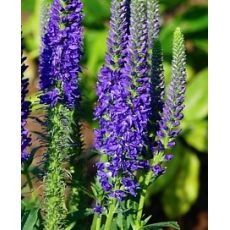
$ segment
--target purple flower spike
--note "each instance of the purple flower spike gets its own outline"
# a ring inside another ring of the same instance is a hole
[[[22,44],[21,51],[21,162],[25,162],[28,158],[28,156],[27,147],[31,145],[31,139],[29,135],[29,133],[26,127],[26,121],[31,111],[31,103],[25,99],[28,92],[29,79],[27,78],[25,78],[24,73],[27,68],[27,67],[24,62],[26,59],[27,58],[23,57],[23,46]]]
[[[81,26],[83,18],[82,14],[83,6],[80,0],[73,0],[68,2],[62,11],[66,14],[61,17],[64,28],[62,31],[62,37],[63,41],[62,46],[62,59],[60,68],[62,77],[61,79],[63,83],[63,103],[67,105],[69,108],[73,109],[76,104],[78,105],[80,100],[79,83],[79,73],[81,72],[80,61],[82,56],[83,32],[82,26]]]
[[[183,107],[185,87],[185,65],[184,65],[182,41],[175,41],[176,46],[174,54],[172,80],[169,89],[169,93],[165,101],[164,82],[163,57],[159,39],[159,11],[158,0],[131,0],[133,1],[124,0],[118,1],[112,0],[110,27],[108,42],[108,49],[105,64],[101,70],[99,76],[97,86],[98,103],[95,110],[95,118],[99,123],[99,127],[95,132],[95,147],[99,153],[106,155],[107,162],[101,162],[97,164],[97,173],[98,179],[105,194],[105,198],[114,197],[120,202],[127,196],[137,196],[139,187],[136,176],[141,171],[153,170],[154,174],[158,176],[164,173],[165,169],[160,165],[164,161],[171,160],[173,156],[169,155],[164,157],[164,151],[175,146],[175,138],[181,132],[178,128],[180,121],[183,117],[182,113]],[[151,165],[151,153],[153,158],[155,166]],[[183,59],[176,60],[178,57]]]
[[[126,103],[126,99],[129,95],[126,89],[130,83],[129,79],[123,77],[125,58],[127,54],[127,47],[129,31],[129,0],[125,0],[119,1],[113,0],[111,4],[111,9],[110,30],[107,43],[108,47],[105,66],[101,69],[98,80],[97,87],[97,93],[99,101],[95,111],[95,117],[99,122],[100,128],[95,131],[95,146],[100,152],[105,153],[110,157],[110,164],[101,163],[97,164],[98,173],[97,174],[103,190],[107,192],[113,189],[112,185],[109,181],[114,180],[118,173],[121,167],[125,168],[122,158],[125,146],[124,147],[125,140],[120,139],[121,133],[125,133],[126,127],[130,126],[130,119],[128,118],[122,122],[125,112],[129,109]],[[114,192],[110,193],[117,197]]]
[[[148,40],[147,17],[147,8],[146,1],[142,0],[131,1],[129,10],[129,1],[117,1],[113,0],[112,3],[110,30],[108,41],[108,52],[106,56],[106,63],[100,73],[97,88],[98,98],[99,102],[95,112],[95,116],[99,121],[100,128],[95,132],[96,136],[95,146],[100,152],[108,154],[108,162],[99,175],[99,180],[105,192],[108,190],[108,179],[113,187],[109,195],[121,201],[128,194],[136,197],[138,185],[135,179],[135,172],[141,169],[145,169],[148,167],[147,160],[143,160],[141,156],[145,149],[145,141],[148,135],[148,123],[151,110],[150,79],[148,75],[149,68],[148,61]],[[121,181],[119,189],[115,189],[115,185],[117,180]],[[131,16],[129,22],[129,13]]]
[[[167,145],[168,148],[171,148],[175,146],[175,142],[174,141],[170,141]]]
[[[42,48],[41,46],[42,51],[40,57],[40,88],[43,92],[43,95],[41,97],[41,103],[52,106],[58,102],[53,97],[52,93],[50,93],[53,89],[59,76],[61,49],[60,43],[61,39],[59,26],[60,20],[60,13],[61,7],[60,0],[54,0],[52,6],[50,10],[50,16],[47,27],[47,31],[44,35],[42,39]]]
[[[80,61],[82,54],[82,32],[83,32],[81,24],[83,19],[82,12],[82,4],[80,0],[67,1],[65,6],[61,7],[60,0],[54,0],[51,9],[51,13],[46,32],[42,40],[42,51],[40,61],[40,87],[43,92],[41,99],[41,103],[45,104],[51,107],[55,106],[59,102],[67,106],[68,108],[73,109],[75,105],[79,104],[80,97],[79,86],[79,73],[81,72]]]

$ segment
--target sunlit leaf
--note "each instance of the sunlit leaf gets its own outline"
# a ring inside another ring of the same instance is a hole
[[[65,228],[65,230],[72,230],[76,223],[74,223],[76,222],[72,223]]]
[[[175,31],[176,27],[180,27],[182,31],[185,35],[185,39],[187,39],[187,37],[200,38],[207,39],[207,33],[206,33],[208,26],[207,6],[200,7],[196,6],[197,7],[191,7],[186,11],[182,14],[177,14],[172,17],[166,22],[165,21],[164,25],[161,30],[160,36],[164,53],[164,54],[172,56],[171,55],[172,36],[174,29]],[[203,32],[203,34],[196,34],[199,32]]]
[[[156,223],[149,225],[147,225],[139,229],[142,230],[142,229],[145,230],[159,230],[159,229],[168,227],[172,228],[176,230],[180,230],[180,227],[177,222],[173,221],[170,221],[166,222],[162,222]]]
[[[37,0],[31,2],[34,2],[28,9],[22,5],[22,8],[29,11],[27,15],[25,15],[25,20],[23,16],[23,24],[22,28],[24,39],[25,37],[24,43],[25,41],[26,50],[28,50],[30,57],[33,58],[38,57],[39,53],[40,41],[40,12],[41,2],[42,1],[38,0]]]
[[[188,84],[186,94],[185,104],[184,117],[185,121],[192,121],[201,119],[206,117],[208,113],[208,71],[209,70],[205,69],[198,73],[190,84]]]
[[[186,213],[194,203],[198,196],[199,186],[199,176],[200,164],[199,160],[195,154],[191,152],[185,152],[179,169],[176,175],[167,188],[164,192],[162,197],[163,207],[165,212],[168,217],[172,219],[177,218]]]
[[[103,1],[99,0],[95,0],[91,1],[87,0],[83,0],[84,8],[84,12],[85,16],[84,21],[86,25],[91,26],[97,26],[102,25],[104,20],[109,18],[110,12],[109,7],[110,9],[110,1],[106,0]]]
[[[207,152],[208,144],[208,125],[206,120],[201,120],[203,121],[192,122],[187,124],[187,129],[185,133],[184,132],[184,137],[187,143],[192,146],[196,149],[202,152]]]
[[[87,51],[86,56],[87,54],[87,59],[86,70],[89,75],[96,75],[98,71],[99,67],[99,64],[103,64],[101,63],[104,62],[104,58],[106,50],[106,41],[108,33],[108,31],[106,30],[87,30],[85,33],[85,38],[86,36],[85,43],[86,48],[88,48]],[[90,50],[89,48],[90,46]]]

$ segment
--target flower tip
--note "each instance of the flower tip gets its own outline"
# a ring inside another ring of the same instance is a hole
[[[177,35],[181,34],[181,30],[180,27],[177,27],[175,30],[174,34]]]
[[[177,27],[174,32],[174,38],[175,40],[180,39],[182,38],[183,40],[183,33],[181,31],[180,27]]]

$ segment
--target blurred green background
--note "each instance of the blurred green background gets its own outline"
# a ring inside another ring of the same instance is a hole
[[[177,147],[172,151],[176,154],[174,160],[169,163],[167,173],[156,182],[149,192],[146,204],[146,214],[152,215],[152,221],[158,221],[172,219],[178,219],[183,229],[203,230],[207,229],[207,164],[208,94],[208,61],[207,57],[208,51],[208,40],[207,36],[208,28],[208,11],[207,0],[160,0],[161,24],[162,24],[160,36],[164,54],[164,64],[166,83],[168,83],[170,78],[170,69],[172,37],[174,29],[179,25],[185,35],[187,54],[187,74],[188,72],[185,117],[182,123],[183,131],[181,135],[177,140]],[[95,91],[95,85],[98,72],[103,63],[106,50],[106,40],[109,28],[110,4],[110,0],[83,0],[85,17],[84,22],[85,30],[84,37],[84,55],[82,63],[83,69],[81,86],[83,98],[82,107],[83,107],[82,116],[85,126],[84,135],[86,139],[87,148],[90,148],[93,139],[92,130],[95,125],[92,117],[94,104],[96,100]],[[32,101],[36,99],[38,76],[38,63],[40,40],[40,13],[42,10],[44,15],[46,11],[40,0],[22,0],[22,25],[25,47],[25,53],[28,59],[29,68],[26,75],[30,78],[30,97]]]

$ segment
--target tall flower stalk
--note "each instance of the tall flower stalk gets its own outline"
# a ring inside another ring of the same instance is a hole
[[[138,160],[138,152],[142,151],[144,135],[147,135],[147,117],[150,110],[150,97],[148,97],[150,90],[150,82],[147,76],[148,67],[147,60],[147,37],[146,8],[145,1],[131,1],[131,15],[135,14],[136,18],[131,16],[131,20],[129,42],[126,42],[127,48],[123,50],[127,57],[122,60],[122,56],[117,58],[117,63],[123,63],[111,74],[104,71],[106,67],[103,68],[99,79],[98,92],[99,104],[96,110],[96,117],[99,118],[100,129],[96,130],[96,146],[99,151],[107,155],[108,161],[97,164],[98,168],[98,173],[102,187],[109,197],[113,197],[118,200],[122,200],[127,194],[131,194],[135,196],[137,185],[134,180],[133,174],[139,167],[144,168],[144,162]],[[111,77],[111,81],[108,81],[107,77]],[[121,184],[117,184],[116,181],[121,181]],[[108,175],[111,175],[110,180],[108,180]],[[128,184],[132,184],[131,188]],[[113,1],[118,3],[120,1]]]
[[[65,202],[65,167],[62,165],[72,157],[80,154],[82,147],[79,119],[80,102],[79,81],[79,73],[81,72],[80,61],[82,54],[82,3],[78,0],[65,0],[67,1],[54,0],[50,10],[50,17],[47,24],[47,28],[42,40],[42,50],[40,62],[40,86],[42,93],[40,99],[41,103],[47,106],[46,126],[47,138],[47,152],[45,162],[46,174],[44,178],[44,210],[45,214],[44,223],[44,229],[50,230],[53,229],[63,229],[65,226],[65,220],[67,213],[67,208]]]
[[[107,72],[103,72],[103,78],[113,77],[111,81],[101,81],[101,74],[99,78],[100,87],[98,91],[99,100],[99,104],[96,111],[96,116],[99,120],[100,128],[96,133],[96,148],[101,152],[107,155],[107,161],[97,163],[99,180],[109,202],[110,202],[107,218],[105,225],[105,229],[110,229],[113,216],[119,203],[128,196],[137,196],[137,192],[139,185],[135,176],[136,172],[140,169],[145,169],[147,166],[147,162],[141,159],[141,154],[144,149],[144,140],[147,139],[147,131],[148,117],[151,111],[150,92],[150,80],[148,77],[149,64],[148,66],[148,41],[147,18],[147,6],[145,0],[139,1],[135,0],[130,2],[130,25],[129,30],[123,30],[124,33],[122,37],[128,37],[127,48],[124,50],[125,58],[120,57],[116,58],[116,63],[122,63],[118,70],[114,71],[112,75]],[[108,113],[98,113],[98,111],[104,111],[108,108]],[[113,4],[119,4],[119,1],[114,1]],[[109,98],[109,100],[104,100],[104,98]],[[118,30],[114,32],[118,34]],[[108,50],[112,53],[112,49]],[[107,126],[103,126],[105,122]]]
[[[150,183],[164,172],[163,162],[172,159],[172,154],[166,154],[167,149],[174,146],[174,138],[179,134],[179,130],[175,128],[179,125],[179,121],[182,117],[183,101],[185,90],[185,58],[183,42],[183,37],[178,28],[174,34],[173,49],[172,78],[166,100],[165,93],[163,63],[163,56],[159,39],[159,5],[157,0],[131,0],[130,5],[130,12],[128,22],[119,37],[115,36],[119,33],[119,26],[115,27],[118,22],[115,18],[114,6],[119,5],[120,1],[113,0],[112,4],[111,27],[108,43],[109,50],[106,59],[106,63],[99,76],[97,92],[98,96],[98,103],[95,114],[99,122],[99,127],[96,131],[96,138],[95,147],[104,156],[102,161],[97,164],[97,173],[98,179],[104,193],[104,197],[94,209],[99,214],[105,212],[106,218],[105,229],[109,229],[117,209],[123,202],[137,212],[132,224],[133,229],[138,229],[143,226],[142,214],[146,193]],[[126,48],[117,52],[122,55],[117,55],[110,43],[115,37],[115,44],[120,47],[119,41],[126,37]],[[107,213],[102,205],[108,208]],[[138,202],[129,202],[134,199]]]
[[[106,63],[100,72],[97,87],[97,94],[99,99],[99,103],[95,111],[95,116],[99,121],[100,128],[95,131],[96,140],[95,142],[95,146],[100,153],[103,154],[102,161],[97,164],[98,173],[97,174],[99,182],[105,194],[106,199],[113,204],[109,212],[109,217],[106,223],[105,229],[109,229],[115,209],[115,201],[114,197],[121,199],[125,192],[120,191],[116,182],[116,177],[118,172],[117,167],[119,163],[119,155],[121,152],[118,148],[115,155],[113,153],[121,140],[119,140],[119,127],[115,126],[120,122],[119,118],[126,108],[125,101],[121,98],[126,98],[128,94],[127,92],[123,91],[125,85],[129,84],[129,80],[124,77],[124,68],[126,60],[129,31],[129,17],[130,13],[129,0],[112,0],[111,5],[111,9],[110,30],[107,43],[108,49],[106,56]],[[97,219],[96,229],[100,229],[101,219],[101,210]],[[98,201],[100,206],[105,204]],[[113,177],[108,176],[112,173]],[[110,164],[107,162],[113,162]],[[97,212],[99,209],[95,209]]]
[[[143,189],[140,197],[136,220],[135,229],[141,228],[141,221],[144,202],[148,186],[149,186],[150,182],[165,172],[165,168],[163,166],[163,162],[173,159],[173,154],[167,154],[169,149],[175,146],[175,139],[181,130],[177,127],[180,125],[180,120],[183,118],[182,111],[184,107],[184,100],[186,77],[186,68],[185,51],[183,35],[178,27],[174,33],[173,44],[173,50],[172,71],[171,80],[167,96],[163,106],[160,118],[158,122],[154,146],[156,147],[152,148],[153,157],[150,161],[150,165],[151,169],[147,174],[143,176]]]
[[[164,149],[172,148],[175,144],[175,138],[177,137],[181,130],[179,127],[180,121],[183,117],[182,112],[184,108],[184,99],[186,79],[186,58],[184,44],[184,38],[179,28],[178,27],[174,33],[173,50],[172,71],[172,75],[167,97],[164,105],[162,114],[161,119],[159,122],[159,130],[157,131],[157,135],[159,140],[162,144]]]

